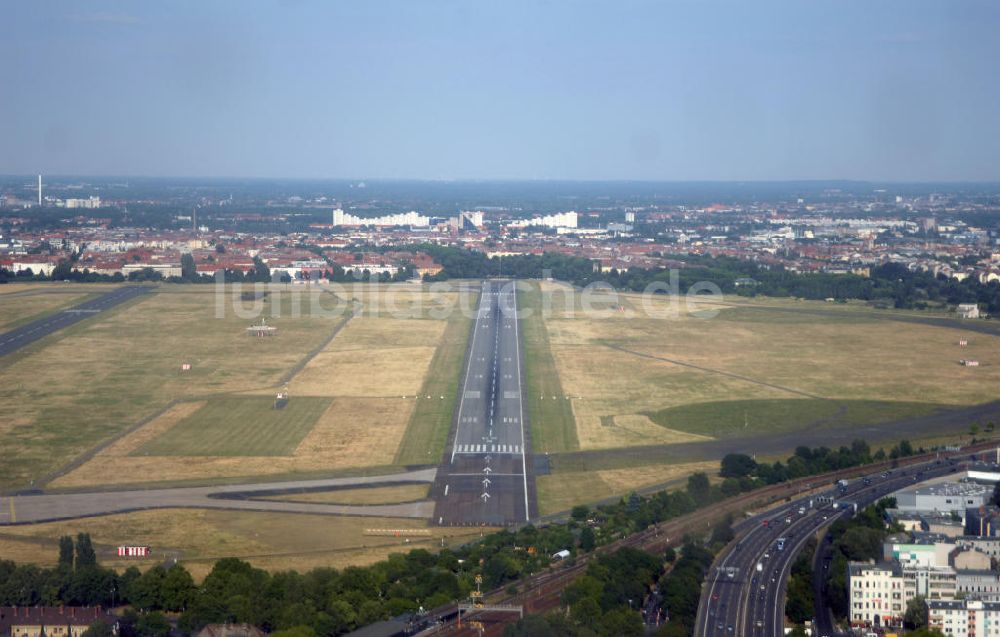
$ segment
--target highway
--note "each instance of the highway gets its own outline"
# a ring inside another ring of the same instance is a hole
[[[148,286],[133,285],[115,288],[111,291],[67,309],[48,315],[7,332],[0,334],[0,357],[9,354],[51,334],[117,305],[143,294],[150,292],[155,288]]]
[[[809,539],[838,519],[853,515],[855,503],[859,510],[902,488],[956,471],[959,467],[948,460],[934,460],[852,480],[845,489],[831,487],[794,497],[777,507],[734,524],[736,537],[714,563],[703,590],[694,634],[698,637],[709,637],[726,635],[779,636],[784,634],[785,591],[792,564]],[[822,625],[831,628],[828,619]]]
[[[509,281],[485,281],[476,311],[449,442],[431,495],[437,504],[433,520],[441,525],[458,524],[508,525],[523,523],[538,515],[531,467],[528,462],[530,444],[523,401],[523,356],[515,286]]]

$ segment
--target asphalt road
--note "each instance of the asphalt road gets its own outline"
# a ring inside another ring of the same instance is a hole
[[[0,356],[6,355],[55,332],[138,296],[152,291],[153,287],[136,285],[117,288],[96,298],[88,300],[70,308],[54,313],[21,326],[11,331],[0,334]]]
[[[812,536],[838,519],[853,514],[853,502],[860,509],[895,491],[910,486],[917,480],[927,480],[950,473],[956,467],[945,460],[938,464],[932,462],[894,470],[886,477],[876,473],[867,477],[872,482],[866,486],[863,479],[852,480],[846,490],[834,488],[796,498],[776,508],[754,516],[735,525],[737,536],[714,566],[703,589],[695,631],[696,637],[743,636],[780,636],[784,634],[785,591],[791,567],[798,553]],[[778,548],[780,538],[784,538],[784,548]],[[821,497],[831,498],[833,502],[822,502]],[[819,630],[816,635],[832,634]]]
[[[523,400],[523,355],[514,283],[505,281],[487,281],[482,284],[482,291],[472,330],[449,444],[431,495],[437,503],[433,518],[440,524],[471,524],[504,525],[522,523],[537,516],[532,467],[527,460],[530,444]]]
[[[163,508],[204,508],[340,515],[388,517],[429,518],[435,504],[427,500],[407,503],[383,505],[345,505],[253,499],[267,495],[290,494],[391,484],[433,482],[437,470],[433,468],[388,475],[197,487],[192,487],[0,496],[0,525],[25,524],[104,515],[140,510]]]

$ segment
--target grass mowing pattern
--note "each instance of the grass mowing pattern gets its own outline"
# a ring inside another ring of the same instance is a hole
[[[679,406],[647,413],[656,424],[675,430],[717,437],[743,436],[748,434],[789,432],[805,428],[861,426],[928,415],[948,406],[932,403],[862,400],[763,399],[705,402]]]
[[[132,455],[173,456],[290,456],[315,423],[332,402],[332,398],[306,397],[293,397],[283,409],[272,409],[273,398],[269,396],[227,396],[208,400],[206,405],[162,435],[152,440],[135,451]]]
[[[521,314],[521,324],[525,363],[524,374],[532,440],[532,451],[536,453],[570,451],[579,449],[575,420],[570,403],[564,396],[555,362],[550,348],[549,337],[542,313],[542,294],[537,282],[530,282],[530,290],[518,285],[518,303]]]
[[[456,309],[449,318],[444,333],[431,361],[418,399],[395,457],[395,464],[402,465],[436,464],[443,455],[456,406],[458,388],[461,383],[461,377],[472,321]]]

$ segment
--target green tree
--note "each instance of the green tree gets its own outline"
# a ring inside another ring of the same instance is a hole
[[[269,637],[317,637],[317,633],[311,626],[305,625],[298,626],[269,633]]]
[[[592,529],[586,526],[581,532],[580,537],[580,548],[586,552],[593,550],[596,545],[596,541],[594,533]]]
[[[571,516],[574,520],[579,521],[586,520],[588,516],[590,511],[588,506],[584,505],[577,505],[572,508],[571,512]]]
[[[61,536],[59,540],[59,554],[58,563],[59,567],[63,569],[72,570],[74,565],[74,544],[71,536]]]
[[[574,623],[583,626],[594,626],[600,620],[602,613],[599,602],[594,597],[585,597],[570,607],[570,616]]]
[[[136,632],[139,637],[166,637],[170,634],[171,626],[168,620],[162,613],[154,611],[140,615],[136,623],[135,628]]]
[[[98,620],[90,624],[86,630],[82,633],[82,637],[112,637],[115,635],[111,625],[103,621]]]
[[[707,503],[710,495],[710,483],[706,474],[702,472],[696,472],[689,476],[687,483],[687,490],[692,499],[697,503],[702,504]]]
[[[76,565],[77,569],[96,565],[96,553],[93,547],[89,534],[83,533],[77,534],[76,547]]]
[[[641,637],[644,633],[644,627],[641,617],[638,612],[622,608],[617,608],[606,613],[602,616],[598,625],[598,634],[604,637]]]
[[[156,565],[145,572],[129,587],[128,596],[131,604],[140,610],[164,609],[164,582],[166,578],[166,570],[160,565]]]
[[[757,469],[757,463],[749,456],[745,454],[731,453],[722,458],[720,472],[720,476],[726,478],[739,478],[751,475]]]
[[[162,606],[166,611],[182,611],[187,607],[196,591],[196,587],[190,574],[181,564],[175,564],[167,570],[160,584]]]
[[[181,256],[181,276],[184,280],[191,281],[195,280],[197,277],[197,273],[196,264],[193,257],[190,253],[186,253]]]
[[[353,607],[350,603],[336,596],[330,603],[328,607],[328,614],[332,625],[338,634],[344,632],[351,630],[357,626],[357,616]]]
[[[72,263],[66,259],[61,259],[53,269],[51,275],[51,279],[54,281],[59,281],[71,279],[73,275],[72,268]]]
[[[916,629],[928,627],[928,610],[925,602],[925,598],[921,596],[917,596],[908,601],[904,616],[904,626],[908,629]]]

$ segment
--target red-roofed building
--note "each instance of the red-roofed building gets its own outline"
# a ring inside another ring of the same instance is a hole
[[[117,629],[118,618],[112,613],[100,607],[51,606],[41,607],[0,607],[0,637],[75,637],[79,637],[93,622],[102,621]]]

